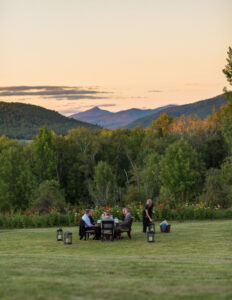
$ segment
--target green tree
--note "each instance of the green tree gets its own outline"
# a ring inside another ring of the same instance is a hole
[[[157,196],[158,196],[160,188],[160,181],[159,177],[160,167],[160,161],[161,157],[156,152],[152,152],[154,153],[147,154],[144,158],[143,162],[139,168],[135,168],[132,172],[133,176],[132,178],[132,182],[135,182],[139,191],[142,195],[145,195],[145,198],[153,198]]]
[[[94,170],[94,181],[92,186],[90,187],[93,200],[96,206],[97,205],[110,205],[115,204],[115,189],[116,191],[115,184],[115,177],[113,173],[112,172],[111,168],[106,162],[100,161],[97,165]]]
[[[198,169],[199,166],[197,154],[187,142],[181,138],[181,139],[168,147],[165,154],[162,159],[161,164],[160,179],[164,188],[168,190],[174,197],[176,201],[181,202],[191,200],[197,189],[197,183],[198,185],[200,175]]]
[[[1,136],[0,139],[0,153],[4,150],[6,150],[12,146],[17,145],[17,140],[10,139],[4,136]]]
[[[93,133],[88,130],[80,127],[76,129],[70,130],[68,135],[65,139],[66,144],[64,148],[64,154],[58,156],[62,156],[60,169],[62,170],[62,186],[65,190],[66,200],[72,204],[85,203],[89,202],[89,191],[88,187],[89,183],[93,178],[94,172],[94,167],[96,164],[95,160],[96,154],[98,150],[98,142],[96,137]]]
[[[209,169],[206,175],[204,190],[203,194],[200,196],[200,200],[205,201],[209,204],[207,205],[215,206],[219,205],[224,208],[231,207],[232,203],[232,158],[228,158],[222,165],[220,169]]]
[[[152,122],[152,127],[156,130],[157,130],[160,136],[163,136],[168,133],[170,126],[173,120],[173,118],[168,116],[167,113],[162,113],[164,114],[160,115],[158,119]]]
[[[232,101],[229,101],[226,105],[221,108],[221,131],[224,138],[228,147],[230,154],[232,154]]]
[[[45,180],[54,179],[57,175],[57,158],[55,149],[54,138],[55,134],[53,133],[45,127],[42,127],[39,131],[38,135],[34,137],[32,147],[33,158],[34,164],[33,169],[39,181],[40,182],[41,182]]]
[[[37,209],[41,209],[42,211],[46,211],[48,212],[50,208],[55,208],[62,212],[64,210],[65,204],[65,200],[63,192],[60,188],[59,183],[55,180],[46,180],[42,182],[41,182],[37,189],[35,190],[34,194],[34,198],[32,203],[32,207]]]
[[[108,163],[111,167],[112,171],[115,175],[118,186],[125,187],[125,186],[129,179],[129,169],[133,166],[134,162],[133,157],[134,159],[134,153],[130,150],[134,147],[132,145],[130,149],[129,142],[130,130],[126,129],[118,129],[112,130],[102,131],[98,137],[99,143],[99,150],[97,154],[97,161],[104,161]]]
[[[135,204],[143,203],[147,198],[138,188],[137,186],[131,185],[130,185],[126,195],[125,195],[124,199],[124,203],[128,204],[137,203]]]
[[[227,53],[228,54],[227,63],[224,69],[223,68],[223,72],[225,75],[229,84],[232,86],[232,49],[230,46]],[[230,91],[225,88],[224,87],[224,91],[225,91],[229,101],[229,98],[231,101],[232,97],[232,91]]]
[[[34,184],[33,176],[32,176],[28,161],[26,161],[23,148],[17,144],[13,144],[12,146],[8,148],[3,150],[0,154],[0,205],[1,209],[5,210],[10,209],[26,209],[29,205]]]

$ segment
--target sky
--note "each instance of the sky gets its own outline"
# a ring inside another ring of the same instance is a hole
[[[89,109],[96,106],[112,111],[118,111],[134,107],[141,108],[154,108],[169,104],[183,104],[205,99],[221,94],[226,81],[221,69],[225,66],[228,47],[232,45],[232,0],[226,0],[34,0],[0,0],[0,101],[31,103],[56,110],[66,115]]]

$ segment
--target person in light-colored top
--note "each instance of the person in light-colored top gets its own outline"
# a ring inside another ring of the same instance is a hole
[[[100,237],[100,229],[99,227],[95,227],[91,222],[91,218],[89,217],[93,214],[92,213],[91,209],[86,209],[85,213],[82,217],[82,219],[85,223],[85,231],[88,230],[93,230],[95,231],[95,235],[94,239],[99,239]]]
[[[112,221],[114,222],[113,216],[111,214],[109,210],[107,210],[106,212],[105,210],[104,217],[101,218],[101,222],[108,221]],[[105,228],[107,228],[111,229],[112,227],[112,225],[110,224],[105,224]],[[108,230],[104,230],[105,234],[106,233],[110,232]],[[114,224],[113,222],[113,226],[114,228]]]
[[[89,228],[93,227],[93,226],[90,220],[91,212],[91,210],[90,209],[86,209],[85,213],[82,217],[82,219],[85,223],[85,228]]]
[[[108,210],[104,212],[104,216],[102,216],[101,220],[104,221],[114,221],[113,216],[112,216],[110,211]]]

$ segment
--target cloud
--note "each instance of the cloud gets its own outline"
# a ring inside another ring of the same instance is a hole
[[[93,105],[84,105],[72,107],[70,107],[70,104],[65,104],[67,105],[63,105],[64,109],[60,108],[59,111],[60,113],[68,116],[73,114],[76,113],[80,112],[84,110],[90,109],[94,107]],[[116,106],[116,104],[110,103],[108,104],[99,104],[96,106],[101,107],[111,107]],[[67,107],[69,108],[64,108]]]
[[[112,107],[117,105],[115,104],[100,104],[97,106],[102,107]]]
[[[164,91],[161,90],[150,90],[147,92],[152,93],[159,93]]]
[[[109,97],[100,96],[96,96],[88,95],[80,94],[82,95],[60,95],[44,97],[43,98],[47,99],[52,98],[56,98],[56,100],[75,100],[88,99],[92,100],[90,99],[105,99]]]
[[[90,99],[103,99],[108,97],[102,95],[108,94],[112,94],[109,92],[98,90],[98,87],[86,87],[60,86],[10,86],[8,87],[0,87],[0,97],[23,96],[40,96],[44,98],[48,98],[65,99],[69,100]]]
[[[192,87],[196,86],[200,86],[202,84],[195,82],[191,83],[186,83],[185,86],[189,86]]]
[[[144,99],[148,97],[142,96],[112,96],[111,99]]]

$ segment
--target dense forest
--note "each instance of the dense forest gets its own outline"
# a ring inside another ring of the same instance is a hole
[[[80,126],[87,128],[91,130],[99,129],[99,127],[91,124],[80,121],[75,120],[64,116],[55,111],[50,110],[37,106],[28,104],[18,103],[14,103],[0,102],[0,136],[4,134],[5,135],[10,138],[30,140],[37,134],[39,129],[43,126],[45,126],[49,129],[54,131],[57,134],[66,135],[70,129]]]
[[[204,200],[209,206],[232,207],[232,92],[225,90],[228,103],[219,109],[214,109],[213,114],[203,120],[195,116],[182,116],[174,118],[165,113],[152,123],[152,128],[117,129],[111,130],[101,129],[94,131],[81,127],[70,130],[66,136],[59,135],[43,126],[28,145],[20,145],[17,140],[13,140],[3,136],[0,139],[0,210],[17,209],[25,209],[29,207],[56,207],[62,210],[63,205],[123,205],[127,203],[143,201],[149,197],[157,201],[169,200],[172,208],[184,203],[194,203]],[[230,85],[232,85],[232,48],[228,50],[228,63],[223,71],[227,78]]]

